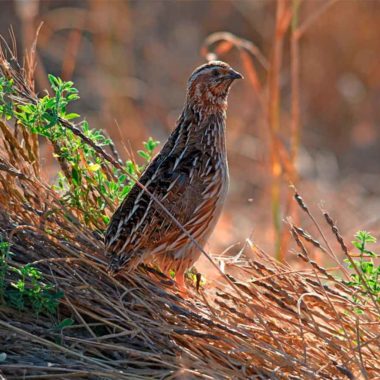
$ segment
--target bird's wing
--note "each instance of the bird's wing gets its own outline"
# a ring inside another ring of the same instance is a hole
[[[192,127],[196,129],[192,121],[187,122],[182,119],[182,128],[175,129],[160,153],[147,168],[139,180],[192,235],[198,239],[213,220],[218,196],[221,189],[219,166],[220,162],[203,150],[199,150],[197,146],[188,143]],[[105,237],[106,250],[116,268],[126,266],[130,260],[140,258],[144,254],[155,254],[166,251],[174,251],[188,243],[188,238],[178,227],[162,208],[143,190],[135,184],[112,218]]]
[[[120,205],[112,217],[109,225],[105,233],[105,244],[108,255],[118,251],[121,238],[126,238],[123,235],[130,233],[133,226],[133,221],[137,220],[143,213],[143,207],[137,207],[140,205],[142,206],[144,202],[146,203],[146,195],[139,186],[135,184]],[[152,180],[159,174],[159,170],[166,157],[169,156],[176,144],[180,134],[179,129],[175,129],[162,149],[159,154],[155,157],[142,174],[138,181],[143,185],[152,187]],[[144,199],[140,198],[145,194]],[[181,119],[179,122],[183,122]]]
[[[180,219],[190,211],[182,208],[192,207],[190,192],[185,190],[190,183],[191,167],[194,159],[189,158],[190,151],[184,149],[192,121],[182,120],[177,121],[182,124],[182,128],[176,128],[171,135],[161,151],[148,166],[139,180],[147,189],[165,205],[174,216]],[[147,243],[156,243],[162,234],[157,227],[165,214],[161,207],[143,190],[136,183],[114,214],[105,234],[106,253],[110,256],[115,256],[129,254],[137,254],[147,248]],[[181,199],[181,192],[187,193],[181,202],[174,202],[175,194]]]
[[[130,260],[141,257],[145,252],[156,254],[165,251],[176,251],[189,242],[187,237],[160,206],[145,192],[135,185],[114,215],[106,234],[106,243],[107,251],[113,261],[117,263],[116,267],[123,267]],[[162,174],[152,179],[149,169],[142,177],[141,181],[154,196],[158,198],[167,209],[197,241],[212,221],[216,205],[215,199],[212,195],[219,190],[219,185],[214,183],[211,175],[205,177],[203,181],[196,181],[198,185],[192,184],[194,174],[189,166],[183,166],[173,169],[173,160],[168,160],[161,164]],[[194,155],[190,161],[195,160]]]

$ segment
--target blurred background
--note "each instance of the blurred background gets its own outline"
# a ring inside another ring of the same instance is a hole
[[[38,65],[36,69],[36,88],[41,92],[48,87],[47,72],[75,82],[81,97],[72,110],[87,118],[92,128],[102,128],[113,138],[124,158],[128,158],[126,147],[136,151],[149,136],[164,142],[172,129],[183,105],[187,78],[196,66],[205,62],[205,49],[201,52],[205,39],[214,32],[228,32],[251,43],[248,55],[230,44],[218,45],[223,53],[220,57],[246,76],[246,80],[233,85],[229,101],[227,137],[231,182],[230,191],[224,213],[209,246],[211,252],[219,253],[251,236],[257,244],[270,252],[274,252],[276,230],[273,226],[273,187],[278,187],[280,206],[275,218],[281,220],[291,213],[296,220],[302,217],[286,205],[289,194],[288,179],[292,179],[310,207],[317,215],[322,201],[349,241],[356,230],[367,229],[379,236],[380,185],[380,1],[326,1],[308,0],[277,3],[273,0],[176,1],[146,0],[135,1],[99,0],[75,1],[1,0],[0,5],[0,33],[9,41],[9,26],[13,28],[20,56],[33,42],[37,28],[43,22],[38,39]],[[276,158],[276,147],[273,143],[273,129],[281,145],[279,162],[288,161],[285,157],[296,144],[293,174],[289,176],[284,165],[277,172],[272,163]],[[53,182],[57,168],[49,147],[45,146],[44,166],[47,178]],[[277,123],[266,114],[271,105],[275,107]],[[295,47],[292,42],[299,26],[303,29]],[[278,104],[271,104],[278,91]],[[238,251],[239,245],[231,247],[231,253]],[[300,143],[294,142],[293,137],[300,135]]]

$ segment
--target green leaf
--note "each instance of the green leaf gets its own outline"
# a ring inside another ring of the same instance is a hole
[[[59,87],[59,82],[58,78],[51,74],[48,74],[48,78],[51,86],[54,91],[56,91]]]
[[[161,142],[152,139],[152,137],[149,137],[148,141],[144,142],[143,143],[144,146],[146,150],[150,153],[152,153],[157,146]]]
[[[138,150],[137,152],[139,156],[143,158],[148,161],[150,160],[150,155],[144,151],[142,150]]]
[[[367,243],[376,243],[376,238],[370,233],[366,231],[362,230],[363,231],[358,231],[355,235],[356,238],[360,241]]]
[[[67,100],[71,102],[72,101],[74,101],[80,99],[80,96],[75,93],[72,93],[67,96]]]
[[[62,291],[58,291],[52,295],[52,298],[56,299],[60,299],[64,297],[64,292]]]
[[[121,197],[124,198],[129,192],[131,188],[129,186],[125,186],[127,187],[124,187],[121,193]]]
[[[171,269],[169,272],[170,277],[173,279],[174,279],[175,275],[175,271]]]
[[[64,116],[66,120],[71,120],[77,118],[81,117],[80,116],[79,114],[75,113],[71,113],[67,114]]]
[[[57,331],[60,331],[66,327],[69,327],[73,325],[75,321],[73,319],[69,318],[66,318],[63,320],[55,326],[54,327],[53,329]]]
[[[21,280],[19,280],[15,283],[12,282],[11,285],[15,288],[19,290],[20,292],[24,292],[25,288],[25,283],[24,281],[20,279]]]
[[[360,263],[361,271],[362,269],[363,273],[370,274],[368,275],[372,274],[373,270],[373,266],[374,266],[372,262],[369,262],[365,261]]]
[[[80,185],[81,181],[81,174],[78,168],[76,167],[72,167],[72,173],[71,171],[72,176],[72,180],[75,185],[78,186]]]
[[[123,184],[126,182],[127,178],[128,177],[124,174],[123,174],[119,176],[118,179],[118,183]]]

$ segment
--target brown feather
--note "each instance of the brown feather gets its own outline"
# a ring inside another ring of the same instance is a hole
[[[219,217],[228,187],[228,172],[225,142],[225,114],[228,91],[233,80],[224,77],[230,72],[237,74],[224,63],[217,62],[205,65],[194,72],[190,78],[186,104],[175,128],[159,154],[154,159],[146,169],[139,180],[170,212],[201,245],[205,244]],[[174,270],[182,273],[198,259],[200,253],[182,231],[174,224],[172,219],[139,187],[135,185],[116,211],[106,232],[105,241],[107,252],[111,259],[110,269],[114,271],[122,270],[130,270],[142,262],[158,265],[163,271]],[[214,70],[221,70],[219,79]]]

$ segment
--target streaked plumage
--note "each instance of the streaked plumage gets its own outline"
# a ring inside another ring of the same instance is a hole
[[[225,122],[228,92],[232,82],[242,76],[230,68],[228,64],[218,61],[213,61],[197,68],[189,78],[185,105],[175,128],[160,152],[142,174],[140,181],[151,193],[155,195],[192,236],[203,246],[213,230],[221,212],[228,188],[228,171],[225,140]],[[147,193],[135,185],[116,211],[106,232],[105,241],[107,253],[110,257],[110,271],[131,270],[141,263],[147,263],[158,266],[164,273],[172,269],[176,272],[176,280],[183,286],[183,274],[199,258],[200,252]]]

